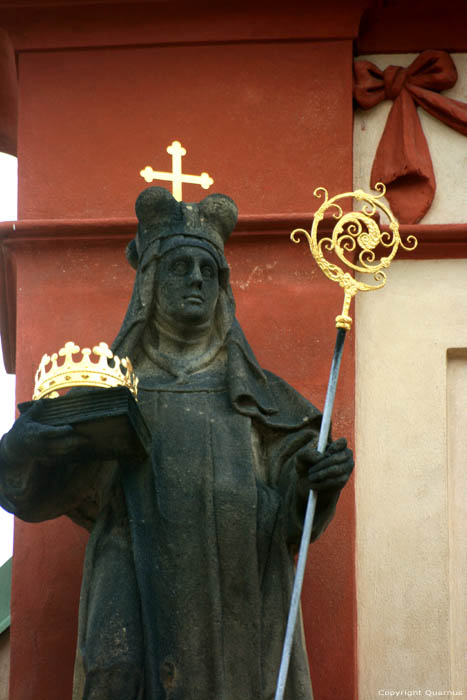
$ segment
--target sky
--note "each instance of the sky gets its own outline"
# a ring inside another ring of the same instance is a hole
[[[0,221],[17,220],[17,160],[13,157],[0,152]],[[15,376],[5,374],[2,355],[0,351],[0,435],[9,430],[14,420],[15,412]],[[13,527],[13,517],[0,508],[0,565],[12,556]]]

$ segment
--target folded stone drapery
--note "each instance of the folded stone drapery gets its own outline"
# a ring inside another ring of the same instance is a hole
[[[370,109],[387,98],[394,101],[374,158],[371,175],[371,186],[380,180],[386,185],[387,191],[386,195],[397,218],[403,223],[416,223],[424,216],[430,207],[436,190],[436,183],[429,148],[417,112],[418,105],[436,118],[467,137],[467,104],[439,94],[439,91],[453,87],[457,80],[457,71],[450,54],[439,50],[425,50],[406,68],[390,65],[383,71],[370,61],[360,60],[354,62],[354,84],[353,93],[358,106],[364,109]]]

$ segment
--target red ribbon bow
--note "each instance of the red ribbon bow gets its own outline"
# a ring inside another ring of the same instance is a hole
[[[369,61],[354,61],[354,97],[360,108],[370,109],[385,99],[392,99],[394,103],[389,114],[373,163],[371,175],[371,185],[381,180],[387,187],[387,197],[396,216],[403,223],[416,223],[425,215],[432,203],[436,188],[436,183],[429,148],[417,112],[417,104],[432,115],[460,133],[467,136],[467,104],[438,94],[439,91],[453,87],[457,80],[456,68],[449,54],[443,51],[429,50],[422,52],[408,68],[389,66],[383,71]]]

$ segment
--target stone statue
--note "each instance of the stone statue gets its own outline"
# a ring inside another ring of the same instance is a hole
[[[65,514],[91,532],[84,565],[79,628],[79,656],[84,672],[84,686],[73,697],[94,700],[271,700],[274,695],[293,580],[293,556],[299,542],[309,488],[319,492],[313,539],[321,533],[332,518],[340,491],[353,469],[352,455],[343,439],[330,443],[323,457],[315,449],[321,414],[279,377],[261,369],[237,321],[223,245],[236,224],[237,208],[228,196],[211,194],[198,204],[179,203],[163,188],[149,187],[137,199],[138,234],[126,254],[137,271],[132,299],[113,349],[120,357],[129,355],[139,378],[138,403],[152,434],[151,457],[137,466],[90,458],[85,439],[68,427],[54,428],[38,423],[43,399],[17,421],[0,445],[1,504],[20,518],[35,522]],[[298,624],[286,692],[287,700],[311,700],[312,693],[301,629]]]

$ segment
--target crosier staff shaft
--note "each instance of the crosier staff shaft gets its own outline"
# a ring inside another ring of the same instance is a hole
[[[324,200],[314,216],[311,232],[297,228],[291,235],[292,242],[299,243],[302,234],[307,238],[312,256],[324,274],[344,290],[344,302],[341,314],[335,318],[338,329],[318,443],[318,452],[323,453],[327,444],[331,419],[346,331],[351,329],[352,321],[349,312],[351,301],[358,291],[370,291],[383,288],[386,282],[386,271],[401,246],[405,251],[415,250],[417,239],[410,235],[405,243],[401,240],[398,223],[389,208],[382,200],[386,191],[383,183],[376,183],[375,188],[378,194],[368,194],[361,190],[343,193],[330,198],[326,189],[321,187],[314,190],[315,196]],[[317,494],[310,490],[307,506],[283,650],[276,691],[275,700],[283,700],[304,575],[307,553],[310,540],[317,499]],[[318,225],[323,221],[326,211],[336,221],[331,234],[318,237]],[[362,210],[345,213],[339,201],[351,198],[363,204]],[[374,217],[379,209],[387,221],[386,230],[381,230]],[[373,278],[373,284],[368,284],[363,280]],[[377,252],[383,253],[378,260]]]
[[[307,556],[311,535],[317,500],[317,493],[310,490],[308,499],[293,588],[279,673],[275,696],[275,700],[282,700],[284,695],[294,635],[299,608]],[[346,334],[346,329],[338,328],[334,351],[329,378],[325,403],[320,429],[317,449],[319,453],[324,453],[328,440],[332,413]]]

